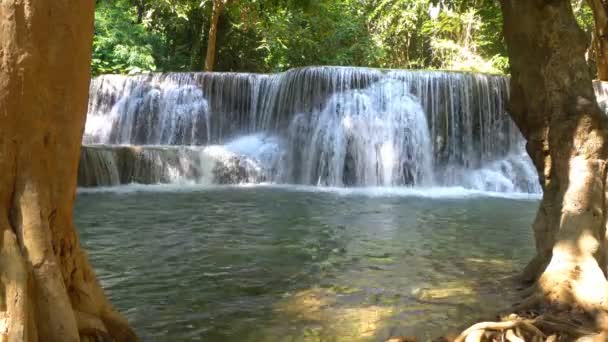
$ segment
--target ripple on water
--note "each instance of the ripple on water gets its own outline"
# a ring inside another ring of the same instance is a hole
[[[101,281],[115,304],[124,312],[142,337],[152,340],[254,341],[377,340],[392,335],[415,335],[425,338],[462,326],[463,321],[475,319],[491,308],[507,305],[511,299],[509,278],[532,254],[533,246],[530,226],[537,206],[535,198],[522,195],[501,196],[458,189],[425,190],[403,189],[324,189],[304,187],[263,186],[247,187],[175,188],[168,186],[129,187],[79,192],[76,210],[76,218],[82,238]]]

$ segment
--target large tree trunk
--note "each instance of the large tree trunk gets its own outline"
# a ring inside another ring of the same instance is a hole
[[[608,0],[587,0],[587,1],[593,12],[595,24],[594,34],[592,41],[592,48],[595,54],[597,69],[597,79],[604,81],[608,81]]]
[[[204,70],[209,72],[213,70],[215,65],[216,53],[216,46],[218,26],[219,19],[224,6],[224,0],[213,0],[212,14],[210,28],[209,32],[207,49]]]
[[[592,314],[606,305],[608,285],[605,275],[606,267],[606,196],[607,120],[597,105],[584,57],[586,47],[584,34],[576,23],[569,0],[502,0],[504,31],[511,63],[511,115],[527,140],[527,149],[539,173],[544,195],[533,226],[538,254],[526,269],[526,280],[536,280],[543,303],[562,308],[576,308]]]
[[[607,207],[606,186],[608,146],[608,118],[600,111],[594,95],[591,76],[588,71],[584,57],[586,46],[585,34],[576,23],[569,0],[501,0],[504,22],[504,32],[511,64],[511,83],[510,114],[527,140],[527,150],[539,173],[539,180],[545,191],[533,226],[538,254],[525,270],[524,278],[532,282],[527,300],[512,309],[516,314],[524,311],[524,317],[530,316],[528,309],[543,313],[537,317],[525,318],[515,315],[504,317],[505,321],[497,323],[489,322],[477,324],[463,332],[456,341],[487,341],[489,335],[496,340],[522,341],[543,340],[547,337],[536,327],[541,327],[549,334],[561,331],[564,341],[574,341],[576,336],[590,334],[589,329],[607,331],[608,283],[606,277],[606,241]],[[607,335],[596,335],[598,341],[608,341]],[[564,317],[571,317],[571,321],[564,321]]]
[[[0,0],[0,169],[2,173],[0,177],[0,341],[79,341],[82,337],[103,336],[119,341],[137,340],[125,319],[116,312],[107,300],[83,251],[80,247],[73,220],[73,211],[80,144],[84,126],[90,71],[94,0]]]

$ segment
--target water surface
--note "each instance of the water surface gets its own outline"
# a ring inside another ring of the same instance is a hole
[[[114,303],[129,319],[141,337],[147,341],[380,341],[392,335],[414,335],[424,338],[435,337],[510,303],[514,297],[509,279],[533,254],[531,226],[538,201],[523,195],[509,198],[457,189],[411,190],[406,188],[349,190],[270,186],[193,188],[148,186],[105,189],[79,193],[76,209],[76,219],[82,239],[102,283]]]

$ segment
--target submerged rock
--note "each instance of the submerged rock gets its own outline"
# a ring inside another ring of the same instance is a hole
[[[219,184],[259,183],[266,180],[265,177],[264,167],[257,161],[246,156],[237,154],[228,150],[222,146],[211,146],[204,149],[204,153],[208,154],[215,162],[213,170],[214,183]]]
[[[412,291],[412,295],[417,299],[421,301],[446,300],[446,299],[457,298],[461,302],[465,302],[465,298],[475,297],[476,291],[472,284],[455,282],[449,282],[442,284],[444,286],[433,288],[417,288]]]

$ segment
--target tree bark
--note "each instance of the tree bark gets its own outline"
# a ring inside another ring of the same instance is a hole
[[[102,337],[120,341],[134,341],[136,337],[124,318],[117,313],[106,298],[87,259],[86,254],[80,247],[73,220],[77,170],[87,105],[93,26],[94,0],[0,0],[0,169],[3,173],[0,177],[0,341],[76,341]]]
[[[576,23],[569,0],[501,0],[504,22],[504,31],[512,69],[510,113],[527,140],[527,150],[537,168],[544,193],[533,227],[538,254],[524,271],[524,278],[537,284],[543,302],[553,307],[576,309],[595,314],[606,308],[608,284],[606,280],[606,189],[608,120],[598,108],[584,57],[586,46],[584,33]]]
[[[145,13],[146,5],[144,0],[136,0],[135,3],[136,10],[137,14],[137,23],[140,24],[143,22],[143,18]]]
[[[595,54],[597,69],[597,79],[604,81],[608,81],[608,0],[586,0],[592,10],[595,22],[594,37],[592,41],[592,47]]]
[[[206,26],[206,22],[204,18],[205,16],[203,12],[199,21],[195,22],[198,27],[193,30],[198,31],[196,35],[198,38],[193,42],[190,53],[190,71],[197,71],[204,70],[205,66],[205,61],[202,56],[204,52],[205,54],[204,47],[205,36]],[[204,8],[200,11],[204,12]]]
[[[208,72],[213,71],[215,65],[216,53],[216,46],[218,26],[219,19],[222,11],[225,4],[225,0],[213,0],[212,13],[210,28],[209,32],[207,49],[205,61],[205,65],[204,70]]]

